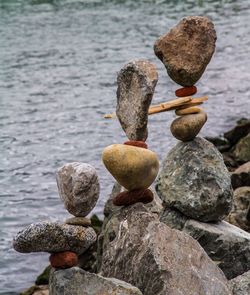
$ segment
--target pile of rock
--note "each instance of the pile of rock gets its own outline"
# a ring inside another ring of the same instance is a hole
[[[66,209],[75,216],[67,219],[64,223],[52,222],[49,221],[32,224],[17,234],[13,242],[13,246],[15,250],[22,253],[39,252],[46,252],[51,253],[50,260],[52,267],[63,269],[72,267],[78,265],[78,256],[84,253],[96,240],[96,234],[94,230],[91,226],[91,222],[86,217],[94,207],[99,197],[99,183],[96,171],[91,165],[83,163],[74,162],[65,165],[58,170],[56,175],[59,193],[61,198],[64,203]]]
[[[156,55],[164,64],[170,77],[173,81],[185,87],[180,89],[176,90],[175,94],[179,97],[184,97],[196,94],[197,89],[194,85],[201,77],[211,59],[215,49],[215,43],[217,38],[213,23],[207,17],[192,16],[183,19],[166,34],[162,36],[155,42],[154,49]],[[207,119],[207,114],[197,105],[201,103],[184,104],[176,110],[176,115],[181,116],[181,117],[174,120],[171,125],[171,131],[174,137],[182,141],[189,141],[194,139],[200,131]]]
[[[124,66],[118,75],[117,104],[117,109],[116,113],[121,125],[129,140],[122,144],[114,144],[104,149],[102,159],[107,169],[120,185],[124,187],[127,191],[119,192],[113,200],[114,205],[119,206],[127,206],[138,202],[149,203],[153,201],[154,196],[152,191],[148,189],[155,179],[159,169],[159,162],[156,154],[148,149],[146,144],[147,134],[148,111],[153,95],[158,78],[156,67],[147,60],[137,60],[129,63]]]

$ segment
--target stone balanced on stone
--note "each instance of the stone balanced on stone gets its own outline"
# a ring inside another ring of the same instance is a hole
[[[97,236],[94,230],[91,226],[91,221],[86,217],[94,207],[99,197],[99,183],[96,171],[91,165],[83,163],[73,162],[65,165],[57,170],[56,176],[59,193],[67,211],[76,217],[68,218],[64,223],[52,222],[49,221],[32,224],[17,234],[14,239],[13,246],[15,250],[22,253],[39,252],[46,252],[51,253],[50,260],[52,267],[63,269],[72,267],[78,265],[78,256],[85,252],[96,240]]]
[[[147,127],[149,106],[151,102],[158,79],[158,75],[155,65],[146,60],[138,60],[130,62],[123,67],[118,74],[117,105],[116,114],[123,129],[129,140],[122,144],[116,144],[106,147],[103,152],[102,159],[107,169],[112,175],[126,190],[120,193],[113,199],[113,203],[118,206],[127,206],[139,202],[148,203],[153,200],[153,195],[152,190],[148,189],[155,179],[159,169],[159,164],[157,156],[155,153],[147,149],[146,139],[148,134]]]
[[[178,89],[175,93],[177,97],[184,97],[196,94],[197,89],[194,85],[201,77],[211,59],[215,49],[215,43],[217,38],[213,23],[206,17],[196,16],[192,16],[184,18],[166,34],[162,36],[155,42],[154,49],[156,55],[164,64],[171,79],[185,88]],[[170,128],[173,136],[182,141],[189,141],[195,138],[207,120],[207,115],[196,103],[181,105],[176,111],[176,115],[181,116],[173,121]]]

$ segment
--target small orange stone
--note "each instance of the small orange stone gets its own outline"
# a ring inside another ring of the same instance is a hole
[[[146,149],[148,148],[147,144],[143,141],[127,141],[123,144],[128,145],[144,148]]]
[[[66,251],[64,252],[54,253],[50,255],[49,259],[52,267],[60,269],[65,269],[77,266],[78,262],[78,257],[76,253],[70,251]]]
[[[197,87],[195,86],[191,86],[187,87],[184,87],[176,90],[175,93],[177,97],[184,97],[193,95],[197,93]]]
[[[117,206],[127,206],[140,202],[147,204],[145,203],[149,203],[154,200],[154,196],[151,190],[149,189],[147,189],[143,190],[139,189],[137,190],[127,191],[119,193],[113,200],[113,204]]]

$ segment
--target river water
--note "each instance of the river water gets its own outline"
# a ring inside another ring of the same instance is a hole
[[[101,215],[104,203],[111,189],[113,180],[104,169],[100,159],[103,148],[109,144],[125,142],[125,136],[116,120],[104,120],[103,115],[114,111],[116,103],[116,75],[122,65],[134,58],[145,58],[155,63],[159,71],[159,79],[153,103],[157,103],[172,99],[177,85],[171,81],[161,63],[154,55],[152,47],[156,38],[167,31],[185,15],[207,15],[214,21],[218,36],[216,53],[199,83],[199,95],[209,95],[209,100],[205,106],[209,119],[202,131],[202,135],[217,135],[233,126],[237,118],[250,116],[250,28],[249,24],[250,4],[249,0],[231,1],[172,1],[154,0],[142,1],[126,0],[122,1],[88,0],[83,1],[71,0],[0,0],[0,152],[1,156],[0,167],[0,294],[16,294],[33,283],[36,276],[48,263],[48,254],[17,254],[12,248],[12,239],[15,233],[30,223],[49,219],[54,220],[63,220],[68,215],[59,199],[55,179],[55,170],[66,162],[79,161],[90,163],[98,169],[101,185],[101,196],[95,212]],[[150,117],[148,143],[151,149],[157,152],[161,160],[176,141],[170,134],[169,127],[175,115],[171,112]]]

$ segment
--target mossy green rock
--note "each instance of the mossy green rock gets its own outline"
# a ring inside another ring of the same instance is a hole
[[[107,169],[118,182],[124,187],[128,190],[141,189],[146,189],[152,184],[156,177],[159,170],[159,162],[156,154],[148,149],[141,148],[120,144],[115,144],[109,146],[105,148],[103,152],[102,157],[103,162]]]

